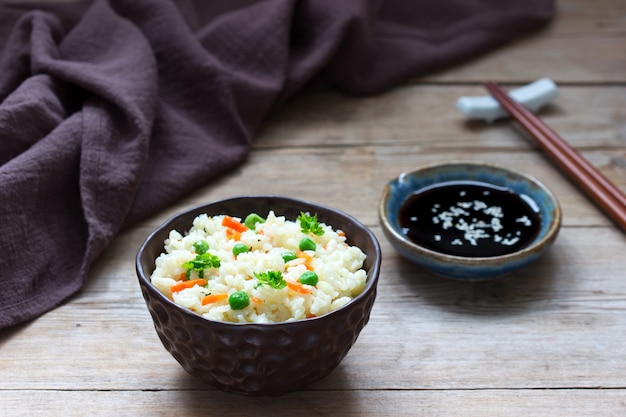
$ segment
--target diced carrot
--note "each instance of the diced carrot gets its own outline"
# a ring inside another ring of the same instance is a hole
[[[178,292],[188,288],[191,288],[196,285],[203,286],[207,285],[207,280],[203,279],[192,279],[194,280],[189,280],[179,281],[174,284],[170,287],[171,292]]]
[[[296,257],[305,259],[306,262],[311,262],[313,258],[312,257],[311,255],[304,251],[297,251],[296,253]]]
[[[251,297],[250,300],[255,303],[258,304],[262,304],[263,302],[262,300],[256,297]]]
[[[314,318],[318,316],[315,315],[310,313],[306,315],[306,318]]]
[[[174,278],[178,281],[184,280],[186,279],[186,275],[187,273],[185,272],[183,272]]]
[[[222,226],[230,228],[235,230],[241,233],[242,233],[249,229],[246,226],[236,219],[230,216],[225,215],[223,219],[222,224]]]
[[[228,298],[228,294],[226,293],[217,293],[215,294],[211,294],[207,295],[202,299],[201,304],[204,306],[208,304],[214,303]]]
[[[241,238],[241,233],[236,230],[232,229],[233,228],[228,228],[225,233],[227,238],[232,240],[239,241]]]
[[[313,268],[311,264],[311,263],[313,259],[311,255],[304,251],[297,251],[296,254],[297,257],[305,260],[305,267],[312,272]]]
[[[338,232],[337,230],[337,234],[340,236],[344,236],[345,238],[346,234],[344,231],[340,230]]]
[[[295,292],[297,292],[303,294],[309,294],[313,291],[312,290],[297,282],[289,281],[287,281],[287,287]]]

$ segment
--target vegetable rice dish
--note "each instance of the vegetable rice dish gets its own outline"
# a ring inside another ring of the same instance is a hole
[[[195,218],[191,229],[182,234],[173,229],[165,241],[165,251],[156,260],[156,267],[150,282],[174,302],[211,320],[241,323],[266,323],[292,321],[321,316],[346,304],[363,291],[366,284],[366,271],[362,268],[366,256],[359,247],[347,245],[345,233],[317,220],[317,216],[302,212],[294,222],[282,216],[277,216],[272,210],[265,219],[253,212],[244,219],[225,215],[209,216],[203,213]]]

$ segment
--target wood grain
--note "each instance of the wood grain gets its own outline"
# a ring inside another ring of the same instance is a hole
[[[486,95],[481,83],[490,78],[512,88],[547,75],[559,84],[559,97],[541,112],[543,119],[617,185],[626,191],[626,70],[626,3],[620,0],[569,0],[559,2],[559,17],[546,29],[483,57],[448,70],[414,80],[377,96],[357,98],[330,91],[297,99],[277,111],[259,131],[250,156],[242,166],[153,217],[120,234],[94,265],[86,285],[78,295],[38,320],[0,332],[0,416],[45,415],[164,415],[291,416],[299,414],[361,416],[401,415],[422,416],[626,416],[626,238],[541,153],[509,119],[490,124],[465,119],[455,108],[455,100],[462,95]],[[378,297],[369,323],[338,370],[306,390],[277,398],[255,398],[223,393],[193,380],[164,349],[157,337],[137,284],[133,256],[148,233],[171,215],[188,207],[237,194],[281,194],[323,203],[348,212],[372,228],[382,246],[383,260]],[[384,184],[396,175],[426,163],[463,160],[492,162],[533,174],[555,192],[563,208],[564,225],[552,250],[535,264],[499,280],[476,284],[461,283],[436,278],[399,257],[383,236],[377,218],[377,204]]]

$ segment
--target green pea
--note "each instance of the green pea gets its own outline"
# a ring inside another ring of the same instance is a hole
[[[314,286],[318,283],[318,275],[313,271],[305,271],[299,278],[299,283]]]
[[[238,243],[234,245],[232,249],[232,252],[235,257],[242,253],[245,253],[249,251],[249,250],[248,246],[243,243]]]
[[[205,240],[197,240],[193,245],[194,249],[197,254],[202,254],[206,253],[209,248],[209,243]]]
[[[288,251],[284,251],[286,252],[281,253],[281,256],[285,263],[286,263],[297,258],[297,256],[294,252]]]
[[[263,223],[266,221],[262,217],[255,213],[251,213],[245,218],[244,223],[245,226],[252,230],[255,230],[257,222],[258,223]]]
[[[305,237],[300,241],[299,245],[299,249],[303,251],[306,250],[310,250],[315,251],[316,247],[316,246],[315,242],[311,239],[307,237]]]
[[[250,299],[248,295],[245,291],[239,291],[231,294],[228,299],[229,304],[232,310],[240,310],[246,308],[250,303]]]

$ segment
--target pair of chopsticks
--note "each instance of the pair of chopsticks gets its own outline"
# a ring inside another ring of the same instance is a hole
[[[485,87],[500,104],[535,140],[543,150],[587,195],[593,201],[626,233],[626,196],[621,190],[571,147],[555,132],[530,111],[510,97],[503,89],[493,82],[485,82]]]

